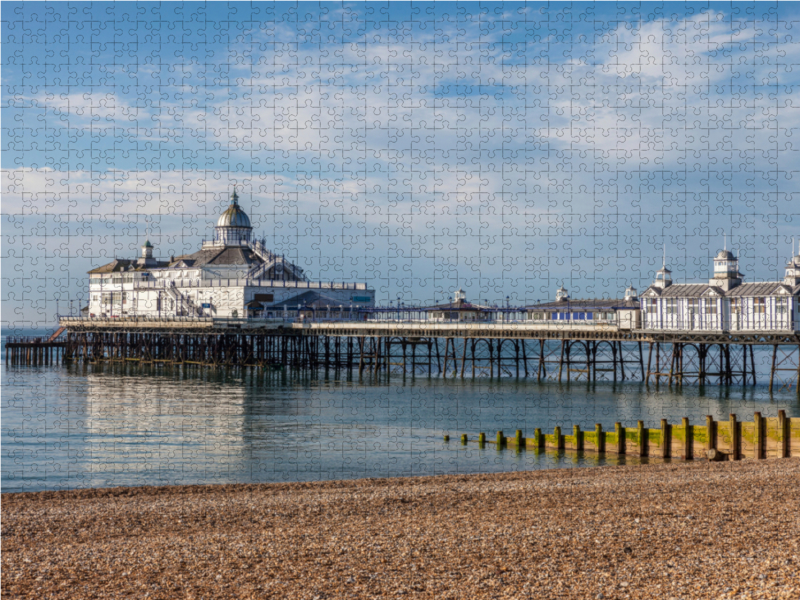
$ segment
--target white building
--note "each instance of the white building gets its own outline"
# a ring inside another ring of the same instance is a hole
[[[549,327],[574,325],[588,327],[598,326],[605,327],[614,327],[627,330],[640,328],[640,308],[636,289],[630,286],[625,290],[624,298],[618,299],[572,299],[563,285],[556,292],[554,302],[541,303],[526,307],[527,319],[535,324],[547,325]]]
[[[375,292],[364,283],[324,282],[309,281],[301,268],[266,249],[261,242],[251,239],[252,229],[249,218],[238,204],[238,196],[234,189],[230,205],[218,220],[213,241],[205,242],[197,252],[160,261],[153,258],[154,248],[148,240],[142,247],[142,256],[137,259],[117,259],[106,265],[89,271],[89,316],[96,317],[264,317],[268,318],[293,317],[310,308],[322,318],[326,315],[342,315],[358,307],[370,307],[374,305]]]
[[[738,259],[729,251],[721,250],[714,259],[714,277],[706,284],[673,284],[670,271],[664,266],[657,272],[655,282],[640,296],[644,329],[679,330],[740,331],[800,331],[800,254],[792,258],[786,268],[783,281],[751,283],[744,283],[738,268]]]
[[[422,309],[427,316],[427,320],[435,322],[489,322],[492,318],[492,312],[488,306],[472,303],[467,301],[466,293],[462,288],[458,288],[448,302],[428,307]]]

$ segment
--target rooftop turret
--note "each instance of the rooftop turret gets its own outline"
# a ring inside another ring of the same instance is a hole
[[[230,246],[237,246],[246,245],[250,241],[252,229],[251,223],[249,217],[238,204],[238,195],[234,189],[230,197],[231,203],[219,218],[215,230],[215,244]]]

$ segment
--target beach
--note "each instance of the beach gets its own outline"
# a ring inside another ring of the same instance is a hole
[[[800,459],[790,459],[712,463],[703,461],[469,475],[278,484],[116,488],[2,495],[2,593],[4,598],[471,598],[800,598]]]

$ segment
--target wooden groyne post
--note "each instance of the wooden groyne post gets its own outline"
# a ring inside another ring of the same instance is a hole
[[[496,433],[495,445],[498,450],[513,444],[518,451],[525,449],[549,449],[596,453],[603,455],[690,459],[707,458],[714,460],[728,460],[782,458],[800,455],[800,417],[788,418],[784,410],[779,410],[776,417],[765,417],[759,412],[754,413],[753,422],[740,422],[735,414],[731,414],[728,420],[720,421],[706,415],[705,425],[693,425],[687,417],[682,418],[679,425],[672,425],[662,418],[658,429],[647,428],[640,419],[635,429],[625,427],[619,422],[615,423],[613,432],[605,432],[601,423],[596,424],[593,432],[584,432],[579,425],[572,425],[572,435],[563,435],[561,426],[555,426],[552,435],[545,435],[540,428],[534,429],[533,438],[525,438],[521,429],[516,430],[514,437],[506,438],[501,430]],[[486,435],[482,432],[476,437],[482,449],[486,442]],[[462,434],[462,443],[466,443],[467,434]]]

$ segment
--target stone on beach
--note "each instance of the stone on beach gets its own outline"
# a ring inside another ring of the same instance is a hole
[[[92,489],[79,491],[2,494],[2,594],[9,598],[193,598],[338,597],[535,598],[800,598],[800,460],[702,462],[473,475],[281,484]]]

